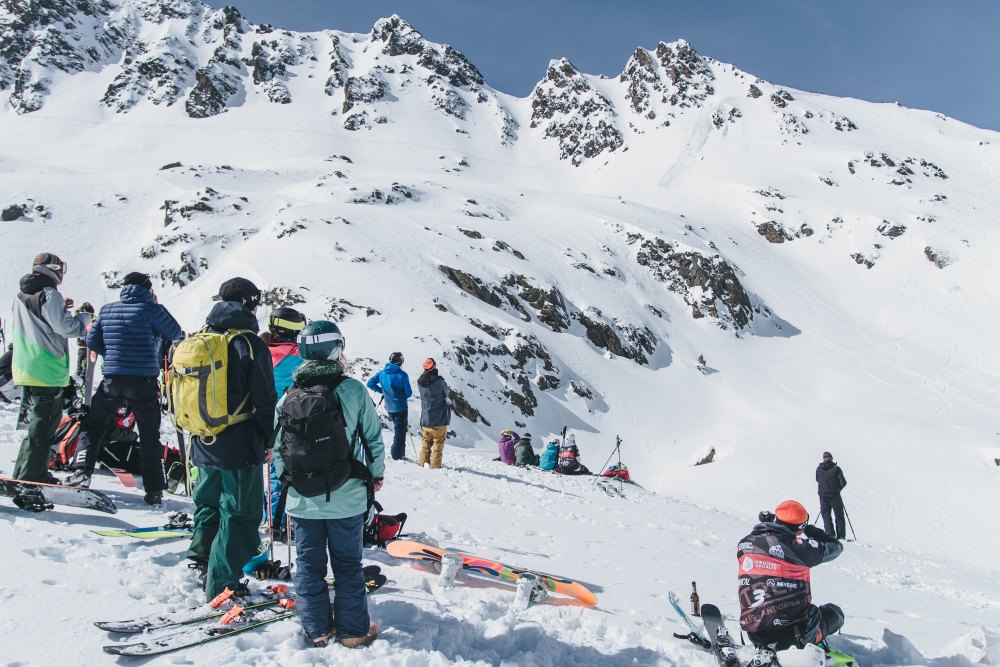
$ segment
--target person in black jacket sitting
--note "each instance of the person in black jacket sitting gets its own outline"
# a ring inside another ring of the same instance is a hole
[[[846,535],[844,503],[841,497],[841,491],[846,487],[847,483],[842,470],[834,461],[831,452],[823,452],[823,462],[816,469],[816,480],[818,484],[818,493],[820,501],[820,513],[823,519],[824,529],[827,533],[834,534],[839,539],[845,539]],[[836,529],[834,533],[831,509],[836,521]]]

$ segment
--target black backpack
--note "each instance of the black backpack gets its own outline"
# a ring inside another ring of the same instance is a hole
[[[305,497],[325,496],[329,502],[331,492],[339,489],[350,478],[364,479],[368,490],[370,507],[373,499],[373,478],[367,466],[353,457],[354,448],[348,438],[340,401],[335,392],[336,386],[345,378],[341,377],[331,386],[316,385],[307,387],[292,386],[287,390],[278,424],[281,431],[280,453],[285,467],[280,479],[283,486],[280,504],[283,508],[285,495],[289,486]],[[361,441],[368,462],[374,461],[358,424],[356,435]]]

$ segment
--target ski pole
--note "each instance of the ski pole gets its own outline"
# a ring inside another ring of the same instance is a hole
[[[605,463],[601,468],[601,472],[597,475],[592,483],[596,483],[600,479],[603,472],[606,468],[611,459],[615,454],[616,451],[618,451],[620,457],[620,443],[621,441],[619,436],[616,436],[616,447],[612,451]]]
[[[408,424],[407,425],[407,431],[411,445],[412,450],[413,449],[415,460],[419,459],[417,447],[414,442],[413,435]]]
[[[857,541],[856,533],[855,532],[851,521],[845,505],[844,506],[844,511],[847,521],[852,533],[854,540]]]

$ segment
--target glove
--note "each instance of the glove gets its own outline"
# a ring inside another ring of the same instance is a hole
[[[64,299],[65,304],[65,308],[68,310],[72,309],[75,303],[73,299],[69,297],[68,297]]]
[[[805,527],[803,532],[808,537],[822,543],[836,541],[836,538],[832,536],[822,529],[815,525],[810,524]]]

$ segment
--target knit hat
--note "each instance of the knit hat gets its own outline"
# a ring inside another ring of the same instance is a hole
[[[217,301],[230,301],[242,303],[248,310],[252,310],[260,305],[262,296],[261,292],[257,286],[249,280],[241,277],[237,277],[226,281],[220,286],[218,294],[212,298]]]
[[[436,368],[436,361],[432,358],[426,358],[423,363],[423,369],[427,371],[431,370]]]
[[[831,453],[827,451],[828,452],[823,452],[822,457],[824,461],[832,461],[833,459],[832,455]]]
[[[775,511],[775,517],[780,522],[786,524],[799,530],[803,529],[809,520],[809,516],[804,506],[799,502],[792,500],[787,500],[778,505]]]
[[[131,272],[125,276],[123,280],[123,286],[132,285],[136,285],[141,286],[148,290],[152,289],[152,283],[150,278],[147,274],[140,272]]]

